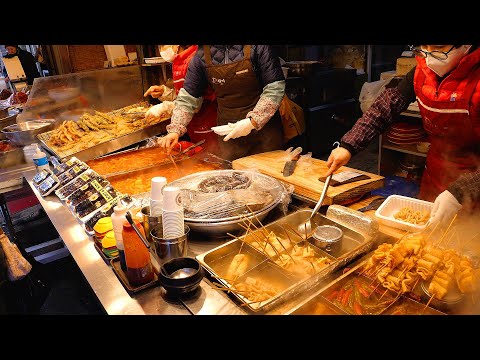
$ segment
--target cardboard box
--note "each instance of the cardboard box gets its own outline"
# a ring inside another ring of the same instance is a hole
[[[397,59],[396,66],[396,76],[403,76],[407,74],[411,69],[417,65],[417,62],[415,57],[412,58],[408,57],[401,57]]]

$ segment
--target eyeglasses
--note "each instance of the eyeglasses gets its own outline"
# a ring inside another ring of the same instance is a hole
[[[411,51],[417,56],[421,58],[426,58],[428,54],[429,55],[434,58],[438,60],[445,60],[448,58],[448,54],[455,48],[454,44],[448,51],[444,52],[435,50],[430,52],[425,51],[412,45],[408,47],[410,51]]]

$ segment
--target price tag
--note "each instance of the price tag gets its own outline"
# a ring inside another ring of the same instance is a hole
[[[97,180],[93,180],[91,183],[92,187],[98,191],[99,191],[103,188],[102,187],[98,182]]]
[[[88,174],[82,174],[81,176],[80,174],[80,178],[85,182],[89,182],[87,181],[90,180],[90,178]]]
[[[113,200],[113,198],[107,190],[103,188],[99,192],[106,201],[108,202]]]

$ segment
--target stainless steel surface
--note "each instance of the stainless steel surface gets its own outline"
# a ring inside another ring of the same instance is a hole
[[[179,257],[183,257],[187,255],[188,247],[188,238],[190,231],[189,225],[184,225],[184,233],[182,236],[175,238],[163,238],[163,228],[162,224],[158,224],[153,228],[151,229],[152,247],[151,245],[152,253],[160,266],[166,262],[174,258]]]
[[[262,303],[261,306],[246,306],[252,311],[268,312],[283,303],[291,301],[295,297],[301,296],[304,292],[313,287],[326,276],[343,267],[357,257],[367,252],[373,244],[372,239],[368,239],[359,233],[342,225],[336,223],[322,215],[316,214],[313,220],[315,225],[332,225],[340,227],[344,233],[344,238],[341,249],[333,251],[329,254],[324,252],[319,249],[315,252],[334,260],[331,264],[324,267],[314,274],[305,279],[299,281],[280,292],[278,295]],[[242,239],[247,239],[244,235],[238,239],[230,241],[218,247],[201,254],[196,257],[209,273],[215,276],[222,276],[222,274],[218,274],[212,264],[214,258],[226,256],[229,251],[231,254],[238,253]],[[277,236],[281,236],[284,227],[289,225],[295,228],[304,223],[310,216],[310,210],[299,210],[265,226],[266,230],[269,234],[272,230]],[[228,286],[228,281],[218,280]],[[237,244],[234,250],[228,248]],[[244,301],[242,297],[237,297],[239,301]],[[262,230],[254,230],[254,234]]]
[[[94,240],[88,236],[83,228],[73,215],[68,211],[63,203],[55,195],[50,195],[45,198],[41,196],[31,182],[36,171],[28,171],[23,174],[52,222],[69,251],[104,308],[107,314],[163,314],[186,315],[190,313],[180,301],[171,301],[165,298],[164,289],[160,287],[148,289],[131,297],[122,285],[111,268],[103,260],[94,247]]]
[[[151,229],[160,224],[162,224],[162,217],[160,216],[151,216],[150,213],[150,206],[145,206],[141,208],[142,220],[142,225],[145,231],[146,237],[151,244],[153,240],[151,234]]]
[[[27,121],[17,124],[10,125],[2,129],[2,133],[14,144],[20,146],[25,146],[34,143],[38,143],[37,135],[48,131],[53,129],[55,125],[55,121],[39,120],[30,120],[32,121]]]
[[[167,120],[147,127],[119,137],[96,145],[84,150],[74,153],[59,153],[50,148],[47,143],[49,137],[48,133],[39,134],[38,138],[43,146],[49,153],[64,161],[73,156],[74,156],[83,161],[94,159],[101,156],[126,147],[134,144],[153,136],[166,132],[166,127],[170,122]]]

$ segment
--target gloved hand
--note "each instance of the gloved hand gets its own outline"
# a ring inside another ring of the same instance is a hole
[[[446,190],[438,195],[434,202],[432,210],[431,209],[430,225],[435,225],[441,222],[445,224],[448,224],[456,213],[463,207],[452,194],[447,190]]]
[[[160,117],[164,109],[164,104],[163,106],[161,102],[160,104],[157,104],[149,108],[149,109],[145,114],[145,116],[146,118],[151,117]]]
[[[229,139],[233,139],[248,135],[251,131],[255,128],[250,119],[251,118],[248,118],[240,120],[233,124],[233,128],[232,129],[224,139],[224,141],[228,141]]]

